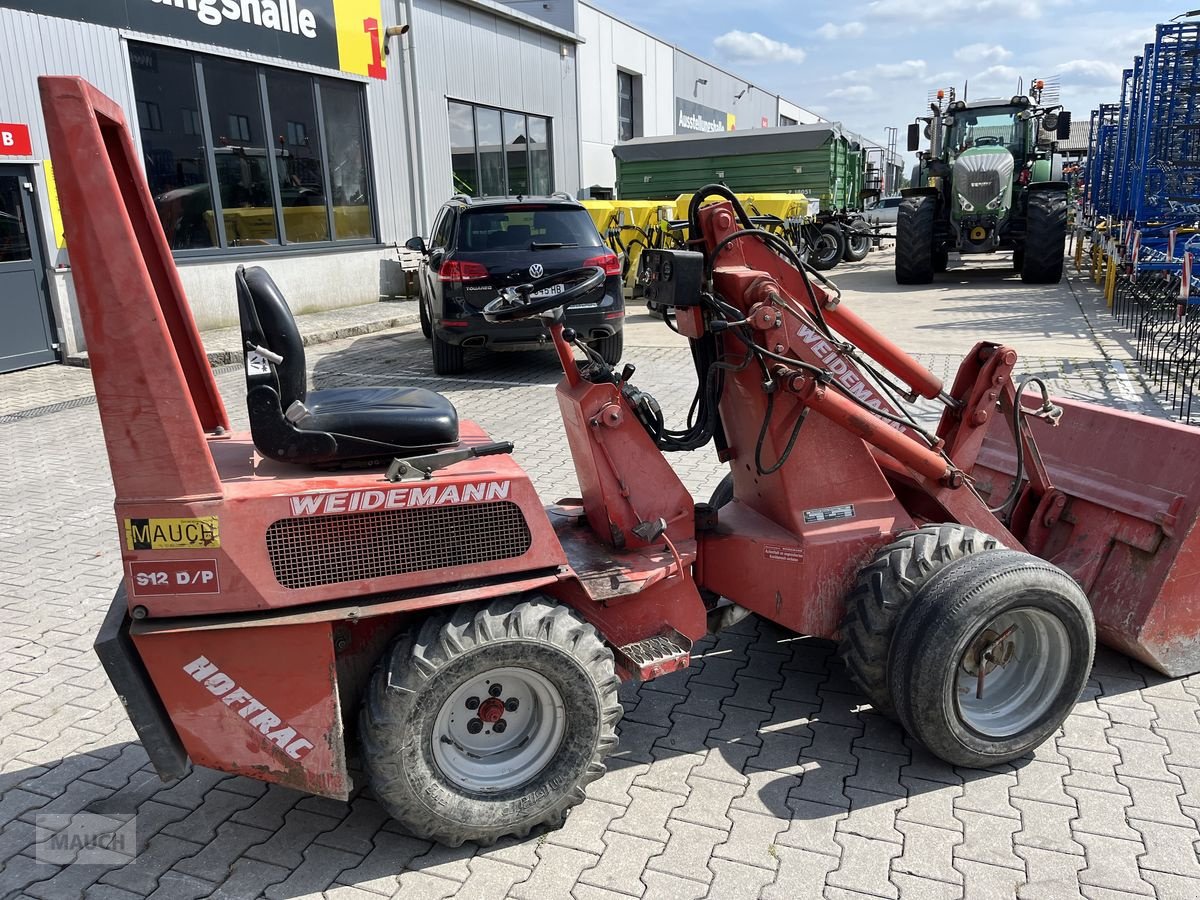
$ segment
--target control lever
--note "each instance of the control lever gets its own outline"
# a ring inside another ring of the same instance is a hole
[[[623,389],[636,372],[636,366],[631,363],[627,363],[623,366],[618,384],[618,390]]]
[[[504,441],[462,449],[443,451],[436,453],[407,458],[395,458],[387,470],[386,475],[387,481],[394,482],[432,478],[432,472],[469,459],[511,453],[514,448],[513,442]]]

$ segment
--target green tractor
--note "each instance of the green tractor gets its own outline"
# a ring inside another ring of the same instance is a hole
[[[895,275],[899,284],[929,284],[936,272],[945,272],[950,250],[966,255],[1012,250],[1013,264],[1025,283],[1055,283],[1061,280],[1067,228],[1067,182],[1052,180],[1049,135],[1060,141],[1069,137],[1070,115],[1059,106],[1041,106],[1043,82],[1034,81],[1029,95],[1019,94],[1008,100],[963,101],[939,91],[930,106],[932,115],[908,126],[908,150],[917,151],[921,143],[920,121],[926,122],[925,135],[930,141],[929,149],[921,153],[910,188],[904,190],[897,217]],[[1039,133],[1047,132],[1047,140],[1039,141]]]

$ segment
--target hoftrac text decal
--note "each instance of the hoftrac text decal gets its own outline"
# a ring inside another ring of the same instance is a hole
[[[507,499],[510,491],[510,480],[434,485],[346,491],[298,495],[290,498],[292,516],[305,516],[454,505]]]
[[[200,656],[182,667],[185,672],[217,698],[246,721],[247,727],[256,731],[278,747],[292,759],[299,760],[315,745],[251,694],[204,656]]]

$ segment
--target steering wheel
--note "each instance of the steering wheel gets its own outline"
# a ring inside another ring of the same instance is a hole
[[[1002,138],[993,135],[991,136],[982,136],[975,139],[975,146],[1002,146],[1004,142]]]
[[[530,283],[501,289],[499,296],[485,305],[482,311],[485,320],[491,322],[505,322],[532,317],[551,309],[567,306],[584,299],[602,286],[606,277],[604,270],[599,267],[592,266],[573,269],[538,279]],[[548,295],[534,298],[532,295],[544,291],[552,291]],[[563,290],[554,290],[561,285]]]

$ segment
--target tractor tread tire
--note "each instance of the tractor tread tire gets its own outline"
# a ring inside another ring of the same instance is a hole
[[[623,354],[623,330],[618,330],[614,334],[591,341],[591,348],[598,353],[609,366],[615,366],[620,360]]]
[[[900,534],[896,540],[880,549],[869,563],[860,570],[847,601],[847,611],[841,627],[841,640],[838,653],[851,678],[879,713],[895,718],[888,678],[889,657],[896,626],[915,593],[937,572],[953,561],[984,551],[999,549],[1001,545],[996,539],[976,529],[952,523],[925,526]]]
[[[460,375],[465,369],[465,352],[463,347],[444,341],[434,332],[432,339],[433,368],[436,375]]]
[[[844,230],[845,234],[845,250],[843,254],[843,261],[856,262],[865,259],[870,251],[873,238],[873,232],[869,224],[861,219],[856,219],[848,224]]]
[[[1089,676],[1095,650],[1095,625],[1090,605],[1080,586],[1062,569],[1027,553],[1005,549],[957,561],[925,584],[897,626],[890,681],[898,718],[903,727],[932,753],[955,766],[985,768],[1021,757],[1050,737],[1072,711]],[[1065,629],[1069,649],[1062,683],[1036,720],[1014,734],[988,737],[971,727],[947,698],[954,695],[960,670],[959,648],[997,615],[1019,607],[1032,607],[1054,615]]]
[[[395,640],[375,666],[358,716],[362,757],[373,791],[388,813],[415,836],[456,847],[469,840],[488,846],[504,836],[526,837],[535,827],[560,827],[570,809],[585,799],[585,786],[605,773],[604,758],[618,745],[616,726],[622,715],[613,653],[594,628],[569,608],[537,594],[494,601],[486,605],[462,604],[448,613],[433,615]],[[465,678],[498,664],[535,668],[554,683],[570,716],[560,748],[544,769],[524,784],[498,794],[474,794],[443,778],[431,754],[432,729],[441,703]]]
[[[1063,274],[1067,226],[1067,199],[1065,193],[1054,191],[1032,191],[1028,198],[1025,245],[1020,272],[1022,281],[1029,284],[1051,284],[1060,282]]]
[[[934,271],[934,249],[933,244],[935,199],[927,196],[906,197],[898,208],[895,250],[895,279],[898,284],[915,285],[932,283]]]
[[[816,244],[812,247],[807,264],[817,271],[826,271],[834,268],[842,261],[846,247],[846,239],[842,228],[834,223],[827,223],[819,228],[820,234],[826,235],[835,242],[835,249],[824,257],[818,254],[817,250],[820,245]]]

